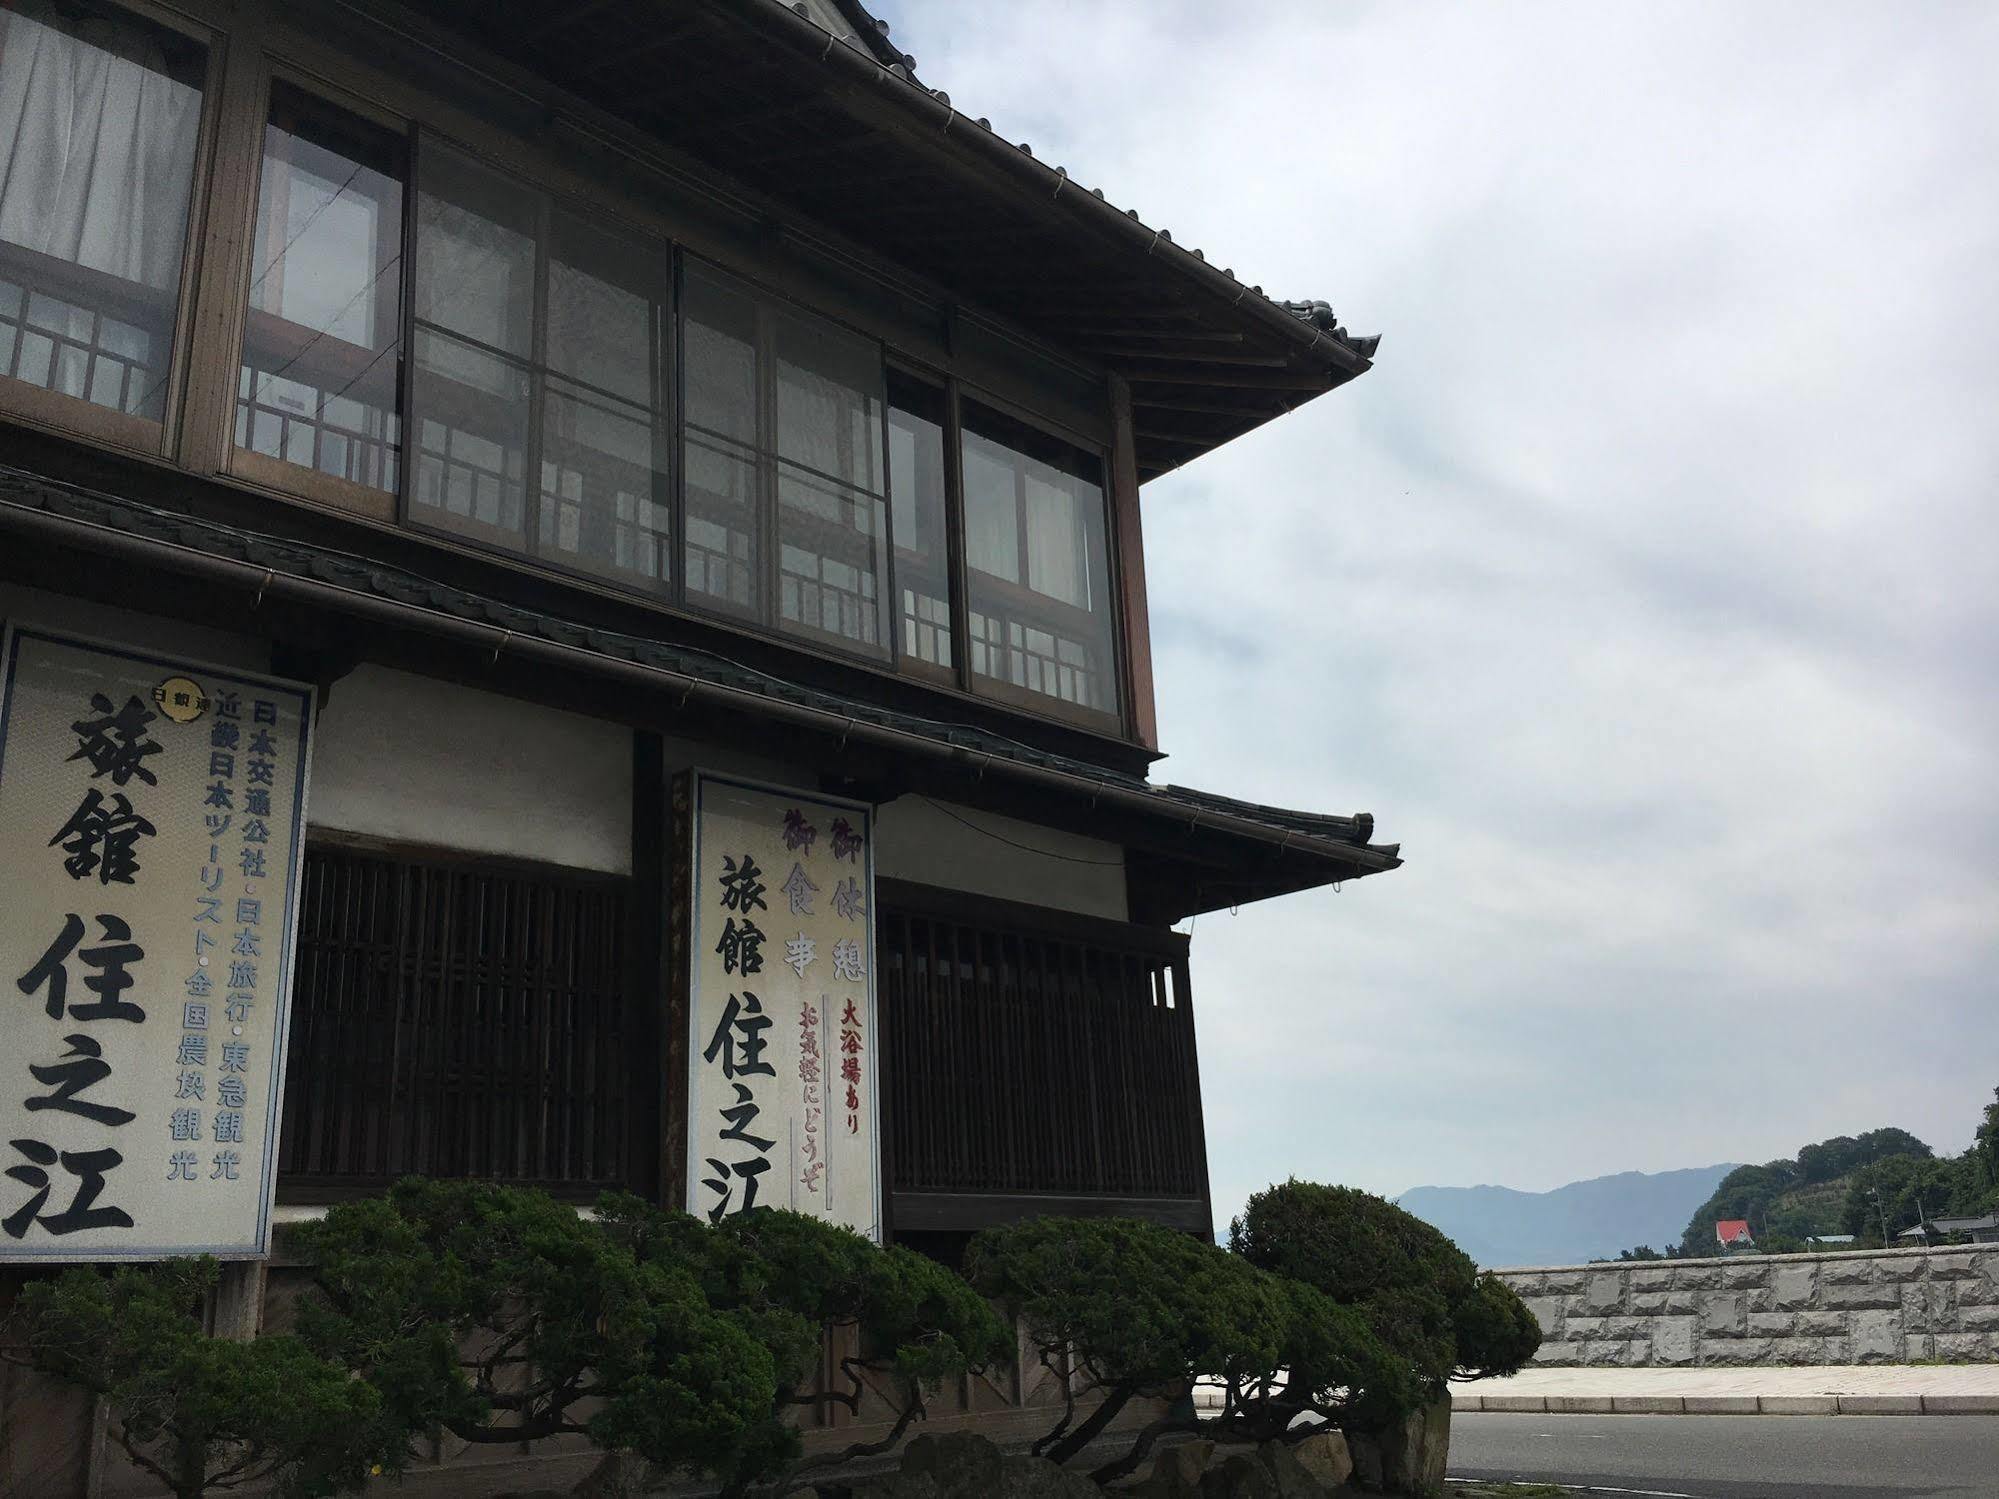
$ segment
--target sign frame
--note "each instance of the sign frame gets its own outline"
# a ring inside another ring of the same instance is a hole
[[[306,847],[312,744],[320,697],[315,684],[46,625],[30,618],[0,620],[0,785],[4,780],[9,731],[17,703],[14,687],[23,642],[33,640],[60,647],[100,653],[181,675],[193,672],[298,698],[300,706],[291,820],[291,856],[283,899],[285,941],[280,955],[260,1179],[256,1195],[256,1231],[248,1243],[173,1245],[142,1244],[94,1249],[70,1248],[60,1244],[29,1247],[0,1238],[0,1267],[13,1264],[141,1263],[203,1255],[228,1262],[257,1262],[270,1258],[278,1153],[288,1057],[299,912]]]
[[[868,965],[865,977],[865,1033],[870,1039],[862,1060],[863,1084],[871,1101],[869,1164],[873,1179],[872,1224],[854,1229],[878,1244],[885,1242],[888,1187],[882,1172],[883,1101],[879,1083],[880,1036],[876,968],[875,808],[872,803],[692,766],[683,773],[688,788],[684,838],[687,938],[680,980],[684,984],[687,1051],[683,1110],[684,1210],[699,1217],[697,1190],[701,1186],[696,1117],[703,1048],[700,973],[702,959],[714,937],[714,925],[705,911],[701,885],[704,792],[708,786],[727,787],[824,808],[861,814],[866,825],[861,874],[866,903]],[[774,1200],[758,1206],[780,1207],[788,1204]]]

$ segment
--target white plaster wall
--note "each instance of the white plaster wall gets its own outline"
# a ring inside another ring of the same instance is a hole
[[[368,663],[335,683],[318,721],[309,806],[311,826],[476,853],[492,854],[617,874],[631,873],[632,735],[629,728]]]
[[[1123,851],[1118,845],[984,811],[909,795],[876,809],[876,875],[1120,921],[1128,919]]]
[[[19,585],[0,583],[0,621],[39,625],[79,636],[186,657],[192,661],[257,672],[270,671],[269,647],[266,641]]]

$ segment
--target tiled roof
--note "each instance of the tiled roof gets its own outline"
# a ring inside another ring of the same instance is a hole
[[[889,41],[889,23],[869,14],[857,0],[831,0],[866,42],[877,63],[898,80],[948,106],[951,98],[944,90],[930,88],[915,75],[916,59]],[[1362,358],[1372,359],[1379,345],[1381,335],[1354,335],[1338,323],[1329,304],[1321,300],[1285,300],[1269,296],[1259,284],[1246,289],[1289,313],[1308,326],[1331,337]],[[1169,229],[1150,230],[1168,253],[1178,252],[1206,264],[1207,256],[1198,248],[1177,246]],[[811,20],[809,8],[799,0],[761,0]],[[1056,192],[1072,180],[1064,167],[1045,168]],[[988,117],[969,117],[987,133],[997,135]],[[1085,188],[1090,195],[1114,208],[1102,188]],[[1014,147],[1028,158],[1035,156],[1030,142],[1017,142]],[[1136,208],[1125,210],[1127,216],[1142,228]],[[1232,269],[1224,268],[1222,274],[1232,281],[1236,279]]]
[[[476,623],[526,639],[537,639],[856,723],[867,723],[986,757],[997,767],[1014,764],[1074,780],[1078,789],[1111,788],[1141,795],[1160,815],[1209,826],[1236,823],[1284,833],[1284,844],[1358,859],[1355,875],[1396,867],[1400,845],[1371,846],[1374,818],[1364,813],[1349,817],[1313,814],[1246,802],[1173,785],[1156,785],[1140,777],[1042,749],[973,725],[923,717],[793,682],[696,647],[584,626],[444,584],[359,556],[195,518],[0,466],[0,523],[7,509],[31,510]]]

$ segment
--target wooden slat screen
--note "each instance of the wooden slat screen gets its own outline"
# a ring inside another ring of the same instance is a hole
[[[1131,944],[1038,932],[1029,926],[948,918],[884,905],[879,917],[877,957],[891,1187],[900,1191],[1095,1193],[1136,1197],[1200,1197],[1206,1190],[1194,1032],[1184,964],[1134,929]]]
[[[490,1179],[579,1193],[630,1179],[632,1070],[639,1049],[626,996],[627,895],[621,881],[315,846],[308,851],[303,885],[280,1156],[283,1194],[296,1200],[376,1187],[407,1173]]]

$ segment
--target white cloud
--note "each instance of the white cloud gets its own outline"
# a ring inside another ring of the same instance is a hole
[[[1411,862],[1393,875],[1199,922],[1194,976],[1218,1211],[1290,1172],[1384,1189],[1485,1180],[1536,1188],[1595,1173],[1787,1154],[1809,1139],[1893,1122],[1959,1149],[1999,1071],[1991,973],[1999,962],[1999,536],[1990,489],[1999,467],[1999,111],[1988,83],[1999,18],[1991,6],[1701,5],[1149,4],[1023,2],[1004,6],[899,5],[896,37],[955,102],[1273,293],[1327,297],[1352,329],[1386,335],[1376,371],[1146,491],[1147,544],[1169,777],[1292,806],[1372,811]]]

